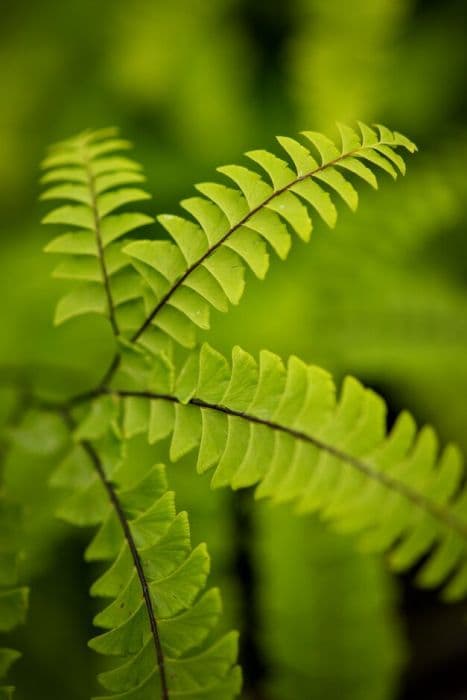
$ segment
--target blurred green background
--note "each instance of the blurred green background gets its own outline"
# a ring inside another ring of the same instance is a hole
[[[357,216],[343,211],[335,232],[317,226],[309,247],[297,242],[286,265],[275,264],[264,284],[251,279],[243,303],[230,314],[215,317],[209,342],[226,351],[236,342],[254,353],[262,347],[324,365],[339,377],[350,371],[385,395],[392,413],[407,406],[423,421],[436,425],[443,440],[455,440],[467,448],[466,194],[467,190],[466,9],[464,0],[289,0],[285,3],[268,0],[68,0],[3,0],[0,30],[0,194],[2,253],[0,362],[6,375],[23,366],[36,383],[68,390],[93,384],[112,355],[111,334],[103,321],[90,318],[54,330],[51,319],[61,284],[50,279],[51,263],[41,251],[51,233],[37,224],[44,210],[37,202],[38,164],[48,144],[87,127],[118,125],[135,144],[135,155],[144,165],[153,198],[147,212],[175,211],[179,199],[190,194],[193,183],[212,178],[215,166],[240,160],[240,153],[255,147],[274,148],[274,134],[292,134],[301,129],[321,129],[335,135],[334,121],[379,121],[415,139],[421,152],[410,161],[407,178],[382,183],[380,192],[363,191]],[[253,700],[345,700],[459,699],[467,697],[467,606],[442,607],[433,592],[416,592],[408,578],[394,579],[380,562],[356,553],[349,542],[330,533],[316,520],[292,518],[287,509],[253,508],[250,494],[211,493],[188,459],[169,469],[180,506],[190,508],[195,541],[207,540],[214,559],[213,579],[221,583],[226,601],[226,619],[241,627],[246,680],[244,697]],[[72,532],[52,518],[55,495],[48,492],[47,481],[61,447],[45,423],[38,446],[12,450],[4,469],[9,490],[26,504],[27,574],[33,582],[29,626],[15,635],[25,655],[15,672],[19,700],[85,699],[94,692],[99,661],[86,647],[94,606],[86,594],[94,573],[80,561],[88,533]],[[135,459],[156,459],[142,443],[133,445]]]

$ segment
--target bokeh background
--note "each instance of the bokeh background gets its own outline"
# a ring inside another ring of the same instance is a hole
[[[378,121],[407,134],[421,148],[404,179],[384,182],[379,193],[363,190],[357,216],[342,211],[336,231],[317,226],[309,247],[297,242],[286,265],[275,264],[264,284],[250,278],[244,302],[227,316],[215,315],[209,342],[226,351],[236,342],[254,353],[263,347],[325,366],[339,377],[352,372],[386,396],[392,417],[403,406],[437,427],[443,440],[455,440],[467,448],[467,241],[466,9],[464,0],[169,0],[40,0],[2,0],[0,31],[0,123],[1,297],[0,360],[2,378],[25,374],[30,382],[66,391],[93,384],[112,353],[110,332],[103,321],[89,318],[53,329],[53,308],[62,288],[50,278],[52,263],[41,252],[51,233],[37,224],[45,210],[38,203],[38,165],[47,144],[84,129],[116,124],[136,144],[135,156],[144,164],[153,198],[146,210],[155,214],[174,210],[195,182],[211,178],[216,165],[239,161],[241,152],[257,147],[274,147],[274,134],[291,134],[305,128],[335,133],[334,121]],[[317,520],[292,518],[287,509],[252,508],[251,494],[211,493],[188,459],[169,469],[180,507],[190,508],[194,541],[207,540],[214,560],[213,579],[221,584],[226,602],[226,620],[241,628],[246,700],[407,700],[460,700],[467,697],[467,606],[442,607],[434,593],[415,590],[409,576],[396,579],[382,562],[356,552],[352,543],[329,532]],[[89,533],[72,531],[52,518],[55,496],[46,485],[60,449],[61,435],[49,418],[36,429],[38,440],[11,451],[3,469],[9,490],[26,504],[26,574],[33,583],[28,627],[15,635],[25,655],[14,671],[19,700],[82,700],[94,693],[99,659],[86,648],[94,607],[86,593],[95,571],[81,563]],[[153,458],[142,443],[132,446],[134,458]],[[7,414],[8,390],[2,388],[2,415]]]

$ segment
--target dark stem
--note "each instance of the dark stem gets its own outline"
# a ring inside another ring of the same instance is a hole
[[[114,356],[109,366],[101,380],[98,387],[102,388],[108,385],[112,379],[115,373],[118,369],[120,365],[121,361],[121,355],[117,352]]]
[[[97,452],[89,441],[84,440],[80,443],[88,455],[108,495],[110,502],[114,508],[129,548],[140,583],[142,590],[149,621],[155,649],[156,659],[159,670],[162,694],[161,700],[169,700],[169,692],[166,673],[164,656],[156,617],[148,583],[144,570],[128,521],[113,485],[107,478],[101,461]],[[64,418],[70,428],[74,428],[74,422],[69,412],[63,411]]]

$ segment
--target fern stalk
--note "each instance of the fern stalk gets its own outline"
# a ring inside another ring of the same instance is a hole
[[[114,489],[111,483],[106,477],[98,455],[89,442],[85,441],[81,443],[93,462],[97,472],[108,494],[110,500],[116,512],[130,550],[140,583],[146,607],[155,649],[156,661],[159,668],[162,690],[162,700],[169,700],[169,693],[165,665],[165,661],[159,633],[157,620],[155,614],[146,578],[142,564],[124,512]]]
[[[87,454],[103,486],[114,509],[128,545],[138,577],[141,587],[148,617],[155,650],[156,662],[159,669],[161,684],[162,700],[169,700],[169,693],[165,665],[164,653],[162,648],[158,625],[144,569],[123,508],[112,484],[107,477],[100,458],[92,444],[86,439],[79,442]],[[68,425],[72,430],[77,427],[69,411],[63,413],[64,417]]]

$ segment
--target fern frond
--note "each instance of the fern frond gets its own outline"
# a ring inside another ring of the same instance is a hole
[[[303,240],[309,241],[315,213],[332,227],[336,224],[337,211],[330,191],[338,194],[353,211],[358,205],[358,192],[345,176],[348,172],[376,187],[377,181],[373,169],[381,169],[395,178],[398,171],[405,173],[405,162],[396,149],[402,146],[412,153],[416,148],[408,139],[381,126],[374,130],[361,123],[359,134],[347,126],[340,126],[341,142],[339,146],[318,132],[302,132],[308,145],[283,136],[278,139],[288,162],[262,149],[245,154],[259,167],[260,171],[241,166],[230,165],[218,169],[234,186],[212,183],[199,184],[197,188],[201,195],[184,200],[181,204],[191,218],[169,215],[158,216],[158,220],[175,242],[140,240],[132,242],[124,248],[144,281],[143,292],[146,314],[145,322],[136,326],[131,340],[136,341],[151,326],[187,347],[193,347],[196,341],[195,328],[209,328],[210,307],[223,311],[240,301],[244,290],[244,271],[245,263],[261,280],[266,275],[269,265],[268,246],[282,258],[287,256],[291,243],[290,229]]]
[[[0,633],[9,632],[25,622],[28,603],[28,588],[18,586],[18,575],[17,568],[18,562],[20,511],[19,507],[8,500],[0,493]],[[13,697],[14,687],[3,685],[4,680],[13,663],[22,656],[18,651],[7,648],[0,648],[0,700],[9,700]]]
[[[204,590],[210,567],[210,559],[205,545],[191,546],[188,517],[185,512],[176,513],[174,492],[169,491],[164,466],[157,465],[145,470],[139,469],[137,477],[121,464],[116,446],[119,441],[111,431],[118,407],[113,397],[105,397],[95,403],[90,415],[74,432],[78,442],[56,473],[52,482],[70,493],[58,513],[67,520],[78,525],[99,525],[98,529],[85,554],[88,561],[112,561],[110,568],[92,585],[91,594],[112,600],[95,618],[95,624],[107,630],[89,642],[92,649],[104,655],[123,657],[119,665],[99,676],[100,684],[115,698],[138,700],[167,699],[181,697],[195,700],[230,700],[239,694],[241,683],[240,671],[236,664],[238,639],[234,631],[214,641],[212,631],[221,615],[221,599],[218,589]]]
[[[109,318],[115,335],[125,329],[126,307],[131,300],[136,298],[139,281],[121,250],[122,238],[130,232],[153,221],[151,217],[140,213],[114,213],[123,206],[149,198],[149,194],[137,186],[145,180],[140,165],[128,157],[116,154],[129,148],[132,144],[119,138],[114,128],[95,131],[88,131],[52,147],[42,166],[46,171],[41,181],[49,187],[42,195],[43,200],[64,200],[66,204],[55,209],[45,216],[43,223],[74,227],[72,231],[64,233],[50,242],[45,250],[62,256],[62,260],[54,272],[54,276],[80,282],[71,292],[61,299],[57,307],[55,318],[57,324],[75,316],[87,313],[99,313]]]
[[[445,583],[444,598],[457,599],[467,593],[467,489],[463,488],[462,456],[455,446],[449,444],[438,456],[438,440],[432,428],[426,427],[417,432],[414,420],[408,412],[402,413],[388,435],[386,425],[386,409],[383,399],[351,377],[345,380],[338,401],[332,377],[323,370],[291,356],[286,367],[279,357],[267,351],[261,352],[259,362],[238,347],[233,349],[231,367],[223,356],[205,344],[201,351],[191,355],[170,392],[119,391],[126,399],[125,429],[147,429],[153,442],[172,434],[170,456],[173,461],[197,447],[199,473],[215,467],[211,485],[241,488],[257,484],[256,497],[268,497],[277,502],[294,502],[299,513],[318,512],[339,531],[356,533],[363,548],[374,551],[390,550],[390,562],[395,569],[404,570],[426,556],[418,578],[421,585],[436,586]],[[141,405],[148,403],[146,414]]]

